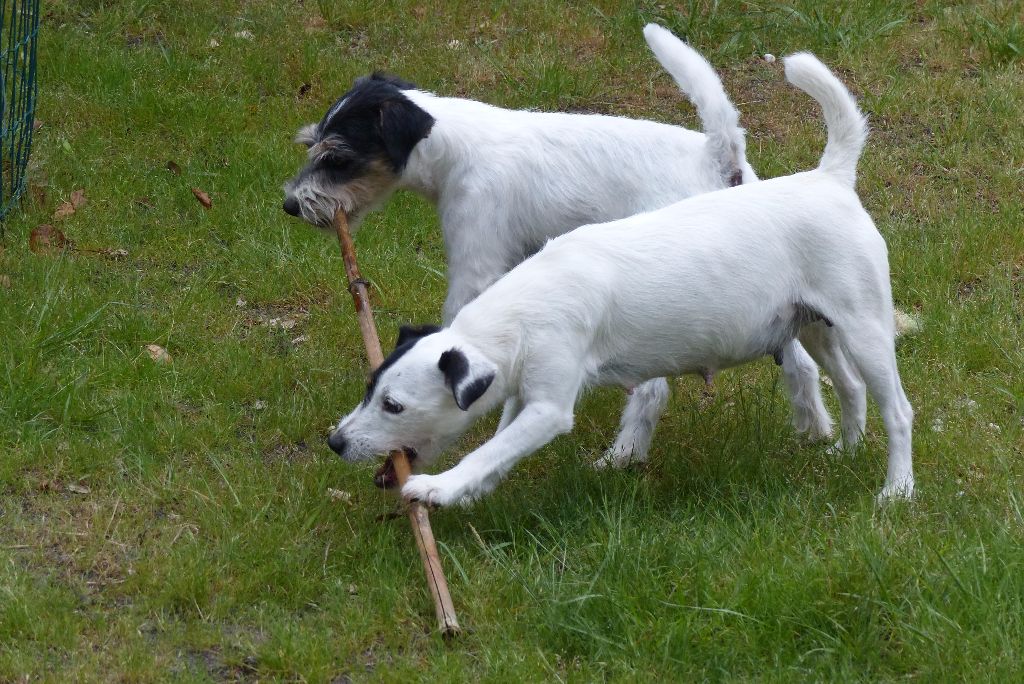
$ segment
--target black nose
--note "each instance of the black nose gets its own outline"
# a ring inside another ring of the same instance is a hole
[[[341,431],[342,430],[334,430],[328,437],[328,445],[333,451],[339,455],[343,455],[346,447],[346,441]]]
[[[284,212],[292,216],[299,216],[300,214],[299,202],[293,197],[290,196],[285,198],[283,205]]]

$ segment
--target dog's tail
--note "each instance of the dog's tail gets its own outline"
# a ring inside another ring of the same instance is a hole
[[[643,29],[645,39],[657,59],[695,106],[707,138],[710,156],[718,162],[724,179],[729,186],[741,184],[745,157],[745,144],[744,131],[739,125],[739,114],[725,93],[720,79],[706,59],[666,29],[652,22]]]
[[[809,53],[799,53],[785,57],[785,70],[787,78],[791,83],[813,97],[822,107],[827,127],[827,144],[818,168],[840,178],[852,187],[855,183],[857,162],[862,152],[868,132],[867,122],[849,91],[822,62]]]

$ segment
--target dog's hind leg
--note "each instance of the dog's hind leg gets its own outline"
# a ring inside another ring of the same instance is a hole
[[[830,378],[838,396],[841,408],[841,439],[836,446],[841,449],[852,449],[858,444],[864,432],[866,420],[866,389],[863,381],[853,366],[849,363],[840,346],[838,335],[834,328],[829,328],[822,321],[805,326],[800,333],[800,341],[813,358],[820,364]]]
[[[615,442],[594,464],[597,468],[613,467],[620,468],[646,461],[649,449],[657,423],[666,406],[670,393],[669,387],[665,378],[657,378],[643,383],[634,389],[628,400],[620,422],[620,429]]]
[[[828,437],[832,432],[832,420],[822,400],[818,367],[810,355],[797,340],[791,340],[782,350],[782,365],[783,377],[789,394],[793,415],[793,428],[800,433],[807,433],[813,440]]]
[[[913,411],[902,387],[895,356],[895,341],[891,323],[893,315],[890,307],[887,313],[887,325],[876,318],[850,317],[843,324],[837,323],[841,344],[849,359],[863,378],[872,397],[878,404],[888,437],[888,463],[885,484],[878,496],[880,502],[896,498],[911,498],[914,488],[914,478],[912,470],[912,431]]]

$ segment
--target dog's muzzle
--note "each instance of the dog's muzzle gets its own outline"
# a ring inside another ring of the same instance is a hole
[[[300,206],[298,200],[290,196],[285,198],[283,205],[283,211],[288,214],[294,217],[300,217]]]

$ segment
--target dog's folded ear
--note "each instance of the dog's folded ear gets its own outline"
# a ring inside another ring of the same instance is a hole
[[[414,342],[424,337],[435,333],[441,330],[441,326],[426,324],[417,326],[408,326],[404,325],[400,327],[395,347],[397,348]]]
[[[488,361],[482,358],[471,362],[468,356],[460,349],[454,348],[442,353],[438,363],[438,367],[444,375],[446,384],[452,391],[456,403],[461,410],[465,411],[478,399],[484,394],[494,379],[496,374],[494,366]]]
[[[406,97],[402,96],[382,102],[380,108],[380,133],[384,148],[395,173],[401,172],[406,165],[413,149],[420,141],[428,135],[434,123],[434,118]]]

